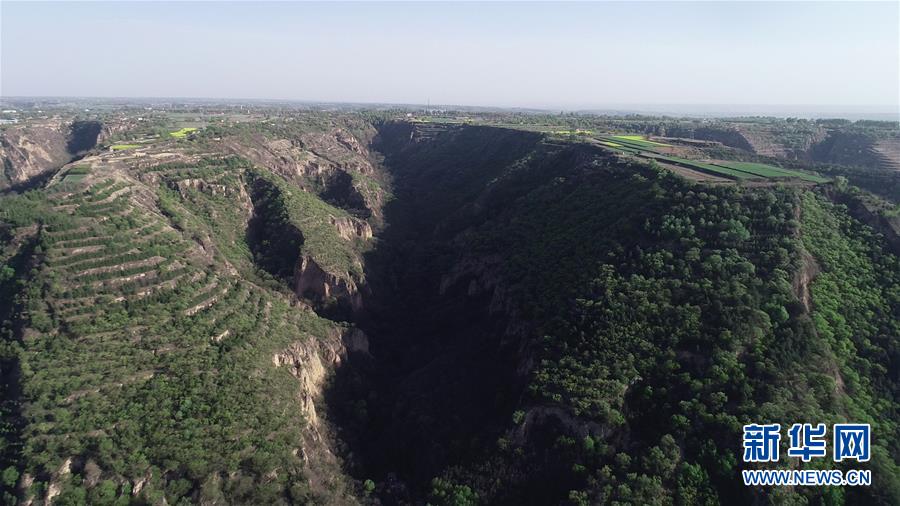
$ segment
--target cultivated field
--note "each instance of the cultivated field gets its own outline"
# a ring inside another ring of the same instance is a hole
[[[814,183],[824,183],[830,180],[820,176],[761,163],[718,160],[700,160],[687,158],[689,150],[664,143],[651,140],[639,135],[612,135],[610,136],[597,136],[597,143],[606,148],[644,159],[654,160],[667,168],[678,167],[733,181],[750,181],[759,182],[783,180],[797,180]],[[684,176],[684,171],[674,171]],[[691,179],[700,179],[693,176]]]

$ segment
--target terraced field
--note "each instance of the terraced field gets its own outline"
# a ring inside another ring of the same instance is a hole
[[[746,162],[722,161],[715,161],[713,165],[724,167],[767,178],[797,178],[808,181],[820,183],[824,183],[829,181],[829,179],[807,173],[782,168],[760,163]]]
[[[724,176],[732,179],[739,180],[760,179],[764,177],[758,175],[718,165],[691,160],[673,156],[659,155],[653,155],[647,156],[652,159],[665,161],[673,164],[708,173],[715,175]]]
[[[113,151],[121,151],[133,149],[141,147],[141,145],[139,144],[115,144],[109,147]]]
[[[889,170],[895,170],[900,171],[900,138],[894,136],[893,138],[878,140],[872,147],[873,154],[880,160],[880,167]]]
[[[69,183],[73,183],[78,182],[85,178],[90,172],[90,166],[74,166],[65,171],[63,177],[63,181]]]
[[[694,160],[674,155],[671,145],[648,140],[644,136],[634,135],[598,136],[598,142],[601,146],[634,156],[657,161],[661,163],[701,172],[716,177],[722,177],[736,181],[750,180],[757,181],[763,181],[785,179],[798,179],[804,181],[816,183],[824,183],[831,180],[812,174],[785,169],[766,164],[749,162],[715,161]]]
[[[23,401],[22,457],[26,474],[35,476],[49,494],[69,501],[81,484],[67,482],[69,468],[82,474],[93,468],[139,477],[118,492],[141,496],[154,504],[179,493],[166,478],[167,462],[195,461],[191,475],[201,477],[228,468],[232,478],[210,484],[209,497],[238,482],[254,483],[254,501],[270,492],[273,502],[288,488],[301,496],[309,492],[306,463],[297,452],[297,444],[305,438],[304,426],[316,414],[308,384],[297,380],[295,367],[280,367],[298,352],[318,361],[319,348],[339,350],[341,329],[308,308],[293,306],[291,295],[252,274],[252,258],[242,238],[248,213],[239,203],[243,167],[208,159],[202,164],[188,163],[117,170],[79,169],[53,183],[44,193],[4,198],[0,215],[7,222],[40,223],[30,236],[44,258],[31,276],[28,313],[32,327],[22,340]],[[159,208],[147,189],[161,192]],[[310,399],[304,409],[297,409],[297,398]],[[273,482],[270,472],[277,466],[280,470]],[[135,453],[135,448],[152,449],[150,453]],[[318,451],[313,441],[305,450]],[[65,460],[65,455],[90,457]]]
[[[892,397],[882,389],[890,363],[877,350],[890,348],[896,302],[890,297],[897,265],[881,235],[853,220],[848,206],[835,204],[842,188],[814,188],[824,178],[767,164],[718,160],[742,154],[715,144],[651,140],[638,135],[596,136],[575,126],[534,129],[440,123],[341,118],[328,114],[252,123],[211,125],[195,133],[162,124],[115,138],[136,148],[92,150],[28,192],[8,191],[0,197],[0,316],[5,337],[0,366],[5,372],[1,452],[4,502],[32,504],[468,504],[476,493],[479,504],[655,503],[717,504],[771,499],[735,484],[731,453],[688,452],[690,445],[734,450],[741,417],[845,416],[843,407],[863,406],[861,420],[872,420]],[[897,475],[894,456],[876,464],[877,477]],[[670,176],[661,168],[705,184],[702,188]],[[828,502],[805,492],[788,500]]]
[[[640,135],[617,135],[609,137],[616,142],[625,143],[641,147],[668,147],[668,144],[651,141]]]

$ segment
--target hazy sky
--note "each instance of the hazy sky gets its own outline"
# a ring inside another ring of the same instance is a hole
[[[896,111],[900,97],[900,10],[897,3],[733,3],[429,3],[20,3],[3,0],[0,93],[4,96],[68,96],[274,98],[320,101],[387,102],[542,107],[599,107],[626,104],[788,104],[870,106]]]

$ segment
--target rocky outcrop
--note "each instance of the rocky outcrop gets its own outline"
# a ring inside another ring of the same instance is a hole
[[[294,274],[294,290],[298,297],[306,298],[319,302],[328,302],[332,300],[348,304],[354,312],[362,309],[362,299],[356,284],[349,275],[339,276],[322,269],[314,259],[307,255],[301,255],[300,259]]]
[[[118,122],[113,124],[105,123],[103,124],[97,139],[97,144],[102,144],[109,140],[115,136],[126,132],[130,128],[134,126],[124,122]]]
[[[307,340],[292,343],[288,348],[273,355],[272,362],[277,367],[288,367],[290,373],[302,383],[299,396],[300,407],[313,432],[317,434],[320,421],[319,416],[316,410],[315,401],[320,398],[326,377],[333,368],[339,366],[345,355],[346,351],[339,339],[318,340],[310,336]]]
[[[800,301],[806,313],[810,313],[812,308],[812,302],[810,292],[810,286],[815,277],[822,271],[816,260],[813,256],[803,249],[801,249],[801,264],[792,281],[792,287],[794,294]]]
[[[354,136],[344,130],[339,128],[334,131],[334,137],[336,141],[350,150],[358,154],[364,154],[365,150]]]
[[[339,235],[346,240],[350,240],[356,238],[364,240],[372,239],[373,235],[372,227],[365,221],[350,217],[346,217],[336,218],[331,215],[330,220],[331,224],[337,229]]]
[[[48,505],[52,504],[54,500],[62,491],[62,483],[67,480],[72,470],[73,459],[70,457],[65,460],[54,474],[48,486],[46,494],[45,504]]]
[[[344,333],[342,338],[346,349],[350,352],[356,352],[365,354],[369,354],[369,343],[368,336],[360,328],[353,327]]]
[[[343,505],[358,504],[351,485],[343,478],[343,463],[333,449],[337,444],[332,427],[317,410],[316,405],[322,398],[324,388],[335,369],[342,365],[348,354],[343,344],[346,340],[346,332],[342,333],[341,329],[333,327],[321,339],[310,336],[291,344],[285,349],[273,355],[272,362],[275,367],[285,367],[301,383],[298,396],[299,408],[308,422],[295,453],[304,463],[303,473],[310,488],[324,505]],[[274,479],[274,473],[269,478]]]
[[[315,182],[328,177],[334,169],[331,165],[303,149],[302,144],[297,141],[288,139],[269,139],[261,135],[256,135],[248,138],[242,137],[230,137],[224,140],[224,145],[229,152],[245,158],[278,174],[290,180],[301,178],[308,178]]]
[[[561,425],[568,433],[577,435],[581,439],[590,436],[603,440],[608,440],[613,432],[611,428],[595,422],[590,422],[572,415],[570,411],[557,406],[548,406],[542,405],[530,407],[524,414],[522,422],[512,433],[512,438],[518,445],[524,445],[538,428],[546,424],[555,422]]]
[[[365,140],[361,141],[353,133],[343,128],[334,128],[324,132],[304,132],[300,135],[300,139],[306,149],[322,159],[327,160],[335,166],[347,171],[367,175],[372,175],[376,171],[370,160],[369,152]],[[374,136],[374,131],[368,133]]]
[[[187,178],[173,181],[171,185],[180,194],[182,198],[188,198],[187,190],[195,190],[215,196],[226,196],[240,192],[233,187],[223,184],[214,182],[210,182],[203,179],[193,178]]]
[[[331,131],[315,133],[306,132],[298,133],[297,137],[283,138],[273,138],[264,133],[247,136],[230,136],[223,140],[224,147],[232,153],[245,158],[280,175],[306,191],[316,193],[327,202],[367,217],[371,215],[380,216],[383,203],[383,191],[376,185],[367,185],[355,180],[351,173],[373,176],[376,172],[368,151],[364,144],[351,133],[343,129],[338,128]]]
[[[133,480],[132,489],[132,497],[138,497],[141,492],[144,488],[150,481],[152,478],[152,471],[148,470],[144,476],[137,478]]]
[[[25,497],[20,503],[23,506],[30,506],[34,503],[34,499],[31,493],[31,488],[35,480],[33,476],[29,473],[24,473],[17,484],[17,490],[19,497]]]

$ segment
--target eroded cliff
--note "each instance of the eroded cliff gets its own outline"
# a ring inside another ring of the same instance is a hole
[[[67,163],[77,156],[93,148],[97,143],[102,131],[102,125],[95,121],[49,120],[39,124],[8,128],[0,131],[0,158],[3,168],[3,176],[0,180],[0,188],[24,184],[33,179],[43,176]]]

